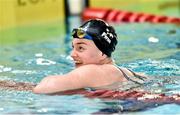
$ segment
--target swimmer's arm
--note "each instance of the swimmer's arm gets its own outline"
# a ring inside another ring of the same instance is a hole
[[[94,81],[92,77],[92,76],[96,76],[94,71],[96,71],[97,70],[92,67],[81,67],[74,70],[67,74],[59,76],[53,76],[45,77],[33,90],[34,93],[45,94],[50,94],[65,91],[79,89],[87,87],[91,87]]]

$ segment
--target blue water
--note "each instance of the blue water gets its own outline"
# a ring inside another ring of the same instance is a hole
[[[154,79],[154,83],[143,87],[145,89],[151,91],[156,91],[170,95],[175,94],[180,94],[180,79],[179,81],[180,73],[180,28],[174,25],[156,24],[116,24],[115,27],[117,31],[119,39],[119,42],[113,56],[116,62],[120,66],[127,67],[137,72],[142,72],[150,76]],[[122,106],[128,110],[122,113],[137,114],[180,114],[180,106],[176,104],[171,104],[148,106],[140,110],[133,112],[127,109],[139,105],[137,103],[129,102],[122,100],[105,100],[97,98],[90,99],[81,95],[63,95],[59,96],[37,95],[27,91],[19,91],[3,89],[0,89],[0,113],[3,114],[7,113],[10,114],[43,114],[41,113],[50,114],[87,114],[109,112],[120,112],[120,107]],[[65,36],[61,36],[56,39],[35,43],[26,43],[19,45],[4,46],[0,48],[0,80],[11,80],[19,82],[24,82],[37,83],[46,76],[50,75],[63,74],[70,71],[75,68],[69,55],[69,51],[71,44],[70,42],[63,43]]]

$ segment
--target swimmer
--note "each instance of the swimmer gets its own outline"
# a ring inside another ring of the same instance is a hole
[[[104,21],[99,19],[93,19],[87,21],[78,28],[73,29],[72,34],[73,39],[72,42],[72,48],[71,57],[74,59],[75,69],[68,73],[63,75],[50,76],[46,77],[38,84],[33,88],[33,92],[37,94],[50,94],[67,91],[81,89],[95,90],[98,89],[118,89],[121,84],[129,82],[139,85],[143,84],[146,79],[146,77],[138,74],[126,68],[118,67],[115,63],[112,58],[112,54],[117,44],[118,38],[114,28]]]

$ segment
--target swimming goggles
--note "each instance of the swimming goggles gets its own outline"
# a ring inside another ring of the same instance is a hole
[[[78,29],[73,29],[72,33],[70,34],[74,37],[72,38],[77,38],[82,39],[85,38],[83,39],[93,40],[92,36],[91,36],[88,34],[86,34],[88,33],[81,28],[76,28]]]

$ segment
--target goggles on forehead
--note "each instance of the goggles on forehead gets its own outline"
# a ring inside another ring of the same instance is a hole
[[[81,28],[76,28],[78,29],[73,29],[72,33],[71,33],[74,39],[75,38],[84,39],[93,40],[92,36],[91,36],[88,34],[86,34],[88,33]]]

